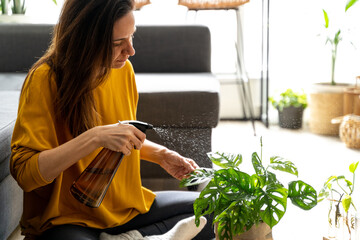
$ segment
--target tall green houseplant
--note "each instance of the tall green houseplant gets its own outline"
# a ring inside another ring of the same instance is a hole
[[[337,53],[338,45],[341,41],[342,40],[341,35],[341,30],[339,29],[340,30],[336,31],[334,35],[330,37],[329,35],[327,38],[326,43],[330,43],[331,47],[332,56],[331,67],[331,85],[336,85],[335,78],[335,66],[337,57]],[[328,13],[323,8],[323,14],[325,22],[325,28],[328,29],[329,27],[330,20],[329,19]],[[348,0],[348,1],[345,6],[345,13],[347,12],[349,8],[350,8],[359,0]]]

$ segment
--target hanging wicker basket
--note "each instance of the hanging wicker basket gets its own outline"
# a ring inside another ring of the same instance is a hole
[[[218,9],[234,9],[250,1],[248,0],[179,0],[179,5],[181,5],[185,6],[190,10],[199,10]]]
[[[142,7],[151,3],[150,0],[135,0],[135,9],[138,10],[142,8]]]

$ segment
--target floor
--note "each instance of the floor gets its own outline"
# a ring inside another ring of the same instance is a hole
[[[251,169],[250,161],[252,152],[261,153],[260,144],[261,137],[263,145],[262,153],[264,162],[268,161],[271,156],[277,155],[292,161],[298,167],[300,179],[310,184],[318,191],[322,186],[326,179],[331,175],[339,175],[348,173],[348,165],[353,162],[360,160],[360,150],[349,149],[342,143],[338,137],[318,135],[311,133],[305,124],[301,130],[291,130],[279,128],[278,126],[274,125],[267,128],[260,122],[255,122],[256,136],[254,136],[254,131],[251,122],[241,121],[221,121],[219,125],[213,130],[213,151],[219,151],[237,153],[243,154],[243,164],[244,169]],[[293,206],[289,200],[287,211],[279,223],[273,229],[273,240],[321,240],[326,233],[327,229],[327,204],[321,203],[310,211],[305,211]],[[284,179],[288,182],[294,179],[287,175],[284,175]],[[21,240],[19,233],[10,240]],[[357,186],[358,191],[357,194],[360,194],[360,190]]]
[[[297,166],[299,173],[299,178],[313,186],[318,192],[330,175],[343,175],[347,176],[349,164],[360,160],[360,150],[348,149],[339,137],[331,136],[317,135],[310,132],[306,125],[300,130],[292,130],[279,128],[278,126],[274,125],[267,128],[260,122],[255,122],[256,136],[250,122],[228,121],[222,121],[213,132],[213,151],[221,151],[237,153],[241,153],[243,157],[243,167],[252,170],[251,163],[251,154],[256,151],[260,157],[261,152],[260,145],[260,138],[262,138],[263,147],[262,152],[264,163],[269,160],[271,156],[280,156],[291,161]],[[327,231],[327,209],[328,205],[324,202],[320,203],[314,208],[308,211],[305,211],[293,206],[289,200],[287,210],[283,218],[273,229],[273,240],[321,240]],[[355,202],[359,202],[360,188],[355,182]],[[284,179],[288,182],[295,180],[291,175],[287,174]]]

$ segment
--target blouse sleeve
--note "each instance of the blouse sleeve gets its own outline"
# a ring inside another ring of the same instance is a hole
[[[38,165],[38,157],[41,151],[54,148],[59,146],[55,126],[54,108],[53,106],[55,91],[54,84],[50,83],[48,75],[49,68],[40,67],[33,72],[31,79],[27,79],[23,88],[20,98],[17,118],[14,129],[11,144],[12,153],[10,163],[10,170],[12,175],[24,191],[30,191],[50,183],[44,179],[40,173]]]

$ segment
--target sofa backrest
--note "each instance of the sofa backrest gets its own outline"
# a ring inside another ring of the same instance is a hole
[[[168,73],[185,72],[211,72],[211,50],[210,31],[206,26],[194,25],[174,26],[137,26],[137,32],[135,33],[134,44],[136,55],[130,58],[136,72],[159,73],[164,72]],[[27,72],[32,65],[44,54],[50,43],[54,25],[44,24],[23,24],[11,23],[9,24],[0,24],[0,46],[2,50],[0,54],[0,72]]]
[[[0,58],[0,72],[27,72],[32,65],[34,63],[42,56],[48,47],[51,39],[51,33],[54,25],[34,24],[24,24],[10,23],[8,24],[0,24],[0,45],[1,49]]]
[[[199,25],[180,25],[175,26],[137,26],[137,30],[135,34],[134,42],[134,46],[136,53],[130,60],[132,62],[135,72],[150,73],[163,73],[161,72],[171,73],[182,72],[180,73],[195,72],[211,72],[211,47],[210,32],[208,27]]]

